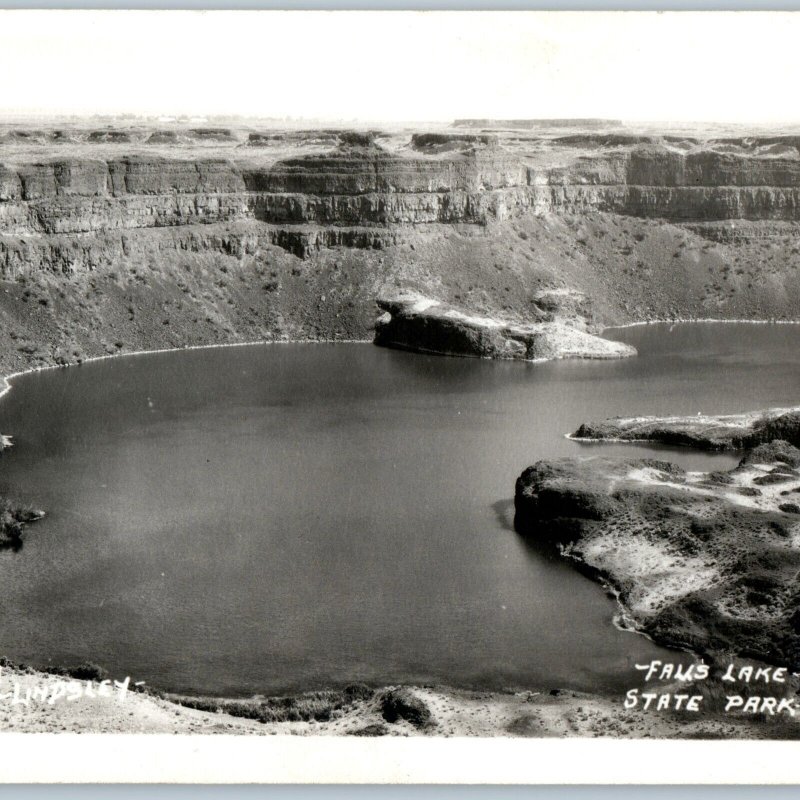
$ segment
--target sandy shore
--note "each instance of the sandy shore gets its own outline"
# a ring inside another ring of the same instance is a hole
[[[383,719],[380,708],[381,689],[371,698],[358,701],[328,721],[260,722],[223,713],[196,710],[147,694],[129,691],[121,702],[118,691],[101,698],[98,682],[89,682],[95,697],[82,696],[72,700],[62,697],[53,703],[32,699],[29,705],[13,704],[8,695],[16,687],[20,697],[52,694],[59,677],[37,671],[4,668],[0,677],[0,731],[14,733],[150,733],[329,736],[346,735],[508,737],[727,738],[787,738],[792,735],[785,725],[764,725],[763,721],[717,715],[691,716],[623,708],[623,698],[610,698],[569,691],[517,692],[480,692],[439,687],[409,687],[409,691],[430,710],[431,722],[420,728],[403,719],[390,723]]]
[[[741,324],[764,325],[800,325],[800,319],[749,319],[745,318],[735,319],[705,318],[660,318],[612,325],[601,327],[600,334],[610,331],[653,325],[665,325],[709,323],[718,324]]]

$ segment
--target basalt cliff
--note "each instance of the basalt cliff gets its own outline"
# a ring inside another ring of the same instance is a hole
[[[800,296],[798,229],[800,222],[800,137],[788,134],[737,136],[632,131],[605,120],[567,127],[478,125],[425,131],[272,130],[107,128],[23,129],[8,126],[0,132],[0,302],[2,368],[73,362],[89,356],[145,348],[263,339],[368,339],[373,337],[377,299],[411,291],[462,310],[465,316],[500,320],[517,326],[564,319],[561,298],[584,297],[580,310],[566,309],[580,330],[594,332],[605,324],[660,318],[795,318]]]

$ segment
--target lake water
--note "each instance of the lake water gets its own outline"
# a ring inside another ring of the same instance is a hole
[[[296,690],[348,683],[434,682],[481,687],[564,687],[621,692],[634,678],[632,663],[668,654],[642,637],[613,628],[614,604],[599,587],[564,562],[528,546],[512,529],[514,481],[522,469],[539,458],[594,453],[644,456],[655,451],[691,468],[724,468],[736,458],[631,445],[585,445],[563,438],[583,421],[615,414],[726,412],[797,403],[800,395],[800,326],[699,325],[635,327],[608,334],[638,346],[641,356],[625,361],[530,364],[423,356],[361,344],[267,345],[127,357],[23,376],[0,404],[0,431],[14,436],[15,445],[0,462],[0,491],[47,510],[47,518],[29,528],[22,551],[0,553],[0,654],[36,665],[98,662],[113,672],[171,690],[243,695]]]

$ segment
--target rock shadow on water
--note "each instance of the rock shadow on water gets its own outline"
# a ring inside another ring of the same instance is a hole
[[[516,532],[514,521],[514,499],[507,499],[499,500],[491,504],[493,510],[500,528],[507,531]]]
[[[9,537],[4,535],[4,536],[0,541],[0,552],[9,551],[15,553],[17,553],[21,551],[24,545],[22,537]]]
[[[497,516],[498,521],[502,528],[515,534],[522,547],[522,551],[526,557],[538,563],[546,561],[566,570],[573,570],[574,565],[565,560],[551,539],[546,536],[538,535],[535,529],[522,518],[513,499],[496,501],[492,506]],[[579,568],[578,572],[591,578],[595,578],[594,574],[588,575]]]
[[[496,516],[498,524],[503,530],[516,534],[517,540],[522,544],[525,555],[537,561],[544,560],[568,567],[550,541],[544,541],[534,535],[529,527],[525,528],[515,507],[515,502],[512,498],[495,501],[491,506]]]

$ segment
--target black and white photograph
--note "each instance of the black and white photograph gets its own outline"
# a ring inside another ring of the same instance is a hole
[[[548,740],[796,740],[800,734],[800,119],[795,102],[800,18],[795,12],[185,11],[0,10],[0,667],[0,742],[126,735],[266,748],[333,737],[365,749],[401,740],[502,740],[520,749]]]

